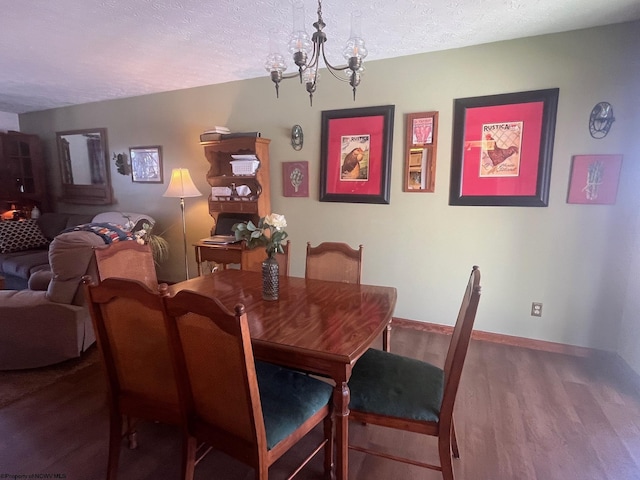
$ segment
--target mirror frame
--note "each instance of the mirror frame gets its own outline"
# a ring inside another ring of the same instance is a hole
[[[56,139],[61,179],[62,195],[59,200],[66,203],[101,205],[113,204],[113,192],[111,183],[109,157],[108,153],[107,132],[107,128],[94,128],[92,129],[84,129],[56,132]],[[90,133],[99,134],[100,138],[103,158],[102,167],[102,172],[105,180],[104,184],[89,184],[79,185],[66,183],[63,181],[65,168],[64,161],[65,156],[62,141],[62,136],[90,134]]]
[[[431,193],[435,191],[436,156],[437,152],[438,124],[438,111],[407,114],[406,119],[405,169],[403,187],[403,192],[427,192]],[[417,128],[423,125],[431,125],[431,134],[421,139]],[[416,178],[420,179],[420,184],[416,185]]]

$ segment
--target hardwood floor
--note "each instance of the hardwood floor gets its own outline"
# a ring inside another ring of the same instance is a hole
[[[474,340],[471,344],[456,407],[456,424],[462,458],[454,461],[457,480],[568,480],[640,480],[640,394],[613,365],[591,358],[575,357]],[[70,480],[104,479],[106,469],[108,426],[103,377],[97,364],[0,410],[0,474],[17,475],[50,474],[31,478],[65,478]],[[174,428],[158,424],[140,424],[138,450],[121,449],[119,480],[179,479],[180,437]],[[436,460],[436,448],[432,438],[352,423],[349,429],[353,443],[383,445],[391,451]],[[350,456],[350,478],[357,480],[441,480],[439,473],[351,451]],[[449,340],[448,336],[403,328],[394,328],[391,343],[392,351],[440,365]],[[196,469],[196,479],[244,480],[253,479],[253,471],[220,453],[211,452]],[[308,441],[282,459],[270,469],[271,479],[285,478],[293,465],[307,453]],[[322,479],[322,461],[318,456],[298,475],[298,479]]]

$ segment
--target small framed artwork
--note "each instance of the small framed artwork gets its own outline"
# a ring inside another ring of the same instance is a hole
[[[615,204],[616,200],[619,180],[622,163],[622,155],[577,155],[572,158],[572,163],[567,202],[571,204]]]
[[[160,146],[145,146],[143,147],[131,147],[130,151],[131,169],[132,181],[138,183],[163,183],[162,151]]]
[[[394,109],[394,105],[380,106],[327,111],[322,111],[322,118],[320,172],[320,201],[329,202],[364,203],[386,204],[390,203],[390,183]]]
[[[288,197],[309,197],[308,161],[302,161],[300,162],[282,162],[283,182],[283,196]]]
[[[548,202],[555,127],[559,88],[542,90],[458,99],[454,102],[454,128],[449,205],[516,206],[547,207]]]
[[[438,112],[409,113],[406,118],[406,142],[405,173],[403,187],[404,192],[434,192],[435,186],[435,173],[438,123]]]

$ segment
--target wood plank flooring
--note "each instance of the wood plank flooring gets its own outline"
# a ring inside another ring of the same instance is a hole
[[[456,407],[456,424],[462,458],[454,461],[457,480],[627,480],[640,479],[640,393],[611,363],[596,359],[575,357],[480,341],[472,341]],[[106,468],[108,426],[104,382],[100,368],[97,364],[0,410],[0,477],[12,479],[14,475],[81,480],[104,479]],[[141,424],[138,450],[122,449],[119,473],[119,480],[180,479],[180,438],[176,429],[158,424]],[[382,446],[390,451],[432,460],[436,458],[435,442],[431,438],[352,423],[350,439],[354,443]],[[350,478],[356,480],[441,480],[439,473],[351,451],[350,456]],[[393,328],[392,351],[441,365],[450,337],[404,328]],[[196,479],[245,480],[254,478],[252,470],[220,453],[212,451],[196,469]],[[293,465],[307,453],[310,442],[304,442],[270,469],[270,478],[286,478]],[[322,458],[317,457],[297,477],[313,480],[322,478]]]

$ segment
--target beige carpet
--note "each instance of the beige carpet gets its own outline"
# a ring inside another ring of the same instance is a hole
[[[0,409],[26,396],[34,393],[54,383],[63,377],[72,374],[90,366],[100,361],[100,356],[96,345],[93,345],[77,359],[72,359],[55,365],[33,369],[26,370],[6,371],[0,371]]]

